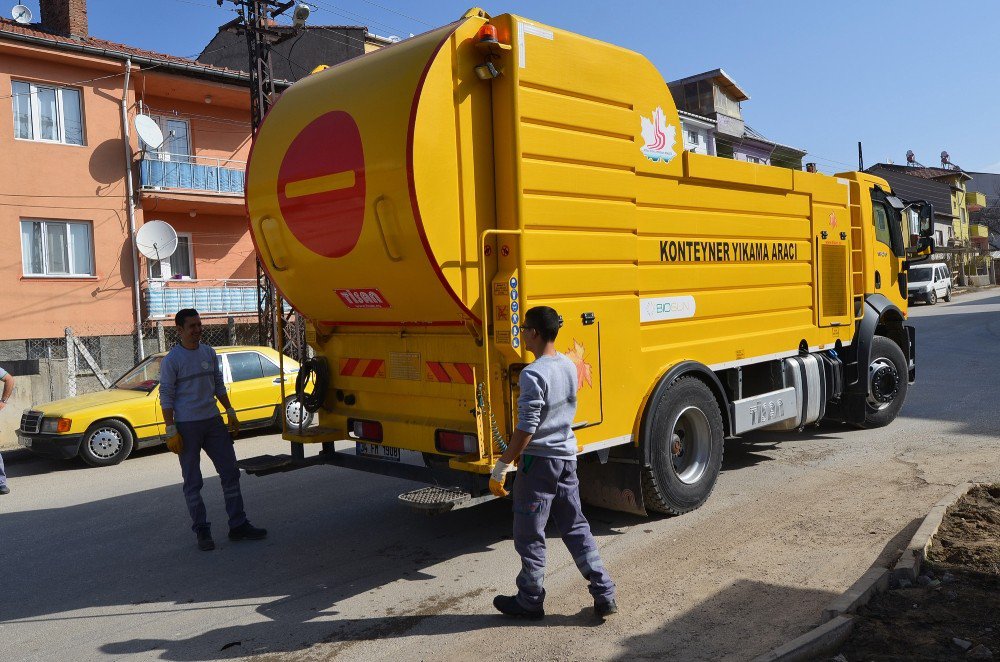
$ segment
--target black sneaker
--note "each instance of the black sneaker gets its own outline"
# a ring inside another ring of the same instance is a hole
[[[493,603],[494,607],[504,615],[517,618],[523,618],[531,620],[539,620],[544,618],[544,609],[533,610],[529,610],[521,606],[517,601],[515,596],[507,596],[499,595],[494,598]]]
[[[246,521],[242,524],[229,530],[228,536],[230,540],[236,541],[241,540],[260,540],[266,538],[267,534],[266,529],[261,528],[257,528],[251,525],[249,521]]]
[[[199,529],[197,532],[197,540],[198,548],[202,551],[211,551],[215,549],[215,545],[210,529]]]
[[[617,604],[615,600],[611,600],[610,602],[599,603],[595,602],[594,607],[595,615],[602,620],[618,612]]]
[[[10,488],[6,485],[0,485],[0,495],[5,495],[10,493]]]

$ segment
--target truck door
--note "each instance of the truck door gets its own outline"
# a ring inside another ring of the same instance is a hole
[[[902,307],[907,299],[907,287],[905,275],[901,270],[901,263],[905,256],[902,235],[902,215],[892,204],[888,195],[876,186],[871,190],[872,212],[875,241],[873,245],[873,260],[875,279],[874,291],[885,296],[896,305]]]

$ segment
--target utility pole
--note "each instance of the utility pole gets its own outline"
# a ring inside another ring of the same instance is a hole
[[[271,60],[271,47],[293,36],[294,32],[290,30],[284,35],[273,29],[272,19],[282,14],[294,5],[296,1],[282,2],[276,0],[216,0],[220,7],[226,1],[236,4],[238,17],[223,26],[219,30],[243,30],[246,37],[249,62],[251,127],[251,140],[253,141],[266,113],[274,103],[276,93]],[[259,345],[275,347],[277,342],[275,330],[277,317],[282,312],[275,309],[276,290],[263,268],[258,255],[256,263],[258,331]]]

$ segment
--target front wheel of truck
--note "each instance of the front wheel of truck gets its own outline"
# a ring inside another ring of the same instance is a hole
[[[882,427],[892,422],[899,412],[904,402],[908,384],[908,368],[907,361],[902,350],[897,343],[888,337],[876,335],[873,340],[869,365],[867,370],[868,390],[866,398],[866,410],[864,427],[869,428]]]
[[[681,514],[696,509],[706,501],[713,489],[721,467],[724,445],[724,423],[718,403],[710,388],[697,377],[682,377],[669,386],[656,402],[651,402],[648,415],[652,417],[644,443],[647,447],[646,457],[648,464],[643,473],[643,488],[645,504],[648,509],[665,514]]]

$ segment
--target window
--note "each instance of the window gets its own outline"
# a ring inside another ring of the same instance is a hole
[[[20,139],[80,145],[84,144],[81,92],[77,89],[46,86],[20,81],[12,81],[12,90],[14,125],[14,137]]]
[[[94,276],[92,225],[88,222],[78,222],[39,220],[21,220],[22,261],[24,276],[86,277]]]
[[[191,161],[191,153],[189,122],[186,120],[163,116],[152,116],[160,128],[164,139],[163,143],[155,149],[143,142],[141,146],[152,154],[159,160],[186,163]]]
[[[746,161],[750,163],[763,164],[765,163],[763,159],[751,155],[747,155],[746,157]]]
[[[237,382],[260,378],[264,377],[260,355],[255,352],[239,352],[227,354],[232,381]]]
[[[268,358],[262,355],[259,355],[263,371],[263,375],[267,377],[275,376],[280,374],[279,366]]]
[[[153,279],[194,278],[192,247],[192,236],[187,233],[178,233],[178,245],[174,253],[168,258],[161,260],[147,259],[149,278]]]
[[[889,226],[889,217],[885,206],[880,203],[873,203],[873,217],[876,233],[876,239],[881,242],[887,245],[892,245],[891,236]]]

